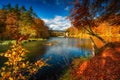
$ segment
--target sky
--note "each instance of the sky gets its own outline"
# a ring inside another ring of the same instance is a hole
[[[23,6],[22,5],[26,7],[28,9],[31,5],[34,11],[38,16],[40,18],[43,20],[44,20],[45,24],[51,29],[56,30],[64,30],[71,26],[70,21],[67,19],[66,19],[69,14],[69,8],[70,10],[69,5],[69,4],[71,0],[0,0],[0,9],[3,5],[7,5],[9,2],[13,7],[15,4],[19,4],[19,6]]]

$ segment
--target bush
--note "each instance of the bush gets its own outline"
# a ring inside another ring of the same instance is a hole
[[[34,63],[30,63],[30,62],[25,60],[26,53],[27,53],[29,52],[20,45],[21,44],[15,44],[17,45],[13,45],[11,49],[6,52],[2,54],[0,54],[0,56],[6,57],[8,59],[7,62],[5,62],[3,67],[0,69],[0,74],[1,72],[0,76],[0,80],[26,80],[30,78],[32,76],[34,76],[37,71],[42,67],[46,65],[46,62],[42,60],[38,60],[38,61]]]
[[[85,57],[80,56],[82,57],[73,59],[72,63],[71,64],[68,69],[66,69],[63,73],[63,74],[60,78],[59,80],[78,80],[76,76],[75,74],[77,73],[75,72],[79,70],[79,67],[83,62],[88,61],[90,60],[91,56],[89,55]],[[79,80],[82,80],[82,76],[81,78]]]

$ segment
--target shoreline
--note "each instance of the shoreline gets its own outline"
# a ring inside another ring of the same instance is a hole
[[[63,74],[63,76],[61,80],[65,80],[66,77],[70,79],[77,80],[98,80],[96,79],[105,80],[103,79],[107,80],[111,80],[109,79],[115,80],[120,79],[120,71],[119,73],[120,67],[120,42],[111,42],[113,43],[109,43],[104,46],[99,49],[101,49],[100,53],[93,57],[89,58],[84,58],[86,59],[82,58],[74,59],[70,67],[67,72]],[[70,77],[67,77],[68,76]]]
[[[47,39],[37,38],[30,38],[27,40],[23,40],[21,43],[21,44],[30,42],[35,41],[43,41]],[[6,45],[15,44],[16,42],[16,40],[3,40],[5,41],[0,41],[0,45]]]

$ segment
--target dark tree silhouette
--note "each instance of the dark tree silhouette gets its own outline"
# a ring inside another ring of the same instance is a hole
[[[5,25],[6,15],[6,11],[2,9],[1,11],[0,9],[0,33],[4,32],[6,24]]]
[[[26,10],[26,9],[23,5],[20,9],[21,12],[25,12]]]
[[[88,35],[89,34],[96,37],[101,40],[105,45],[106,43],[106,41],[98,35],[92,30],[92,27],[95,27],[100,26],[98,25],[105,21],[109,22],[114,25],[117,24],[115,25],[119,25],[120,23],[120,0],[77,0],[74,2],[74,6],[71,8],[70,13],[69,19],[70,19],[72,24],[76,27],[80,29],[83,28],[88,31]]]

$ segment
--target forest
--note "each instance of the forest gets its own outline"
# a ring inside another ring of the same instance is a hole
[[[11,6],[11,4],[7,4],[6,6],[2,7],[2,9],[0,9],[0,39],[3,40],[17,39],[21,37],[20,36],[30,35],[28,36],[31,38],[48,38],[49,36],[49,30],[48,32],[49,28],[45,24],[43,20],[37,17],[36,13],[33,12],[32,5],[28,10],[23,6],[19,7],[19,6],[17,3],[15,6]]]
[[[68,17],[73,25],[67,30],[69,32],[69,36],[72,37],[88,38],[91,39],[92,44],[94,47],[93,46],[92,58],[89,59],[89,56],[88,58],[84,58],[82,57],[75,60],[73,60],[72,67],[66,72],[64,76],[61,80],[63,79],[65,80],[65,78],[66,76],[68,80],[72,79],[73,80],[114,80],[119,80],[120,78],[119,72],[120,62],[120,58],[118,57],[116,57],[120,55],[120,42],[119,44],[120,36],[120,1],[118,0],[79,0],[81,1],[77,0],[74,2],[74,6],[71,8],[69,17]],[[101,44],[102,42],[102,46],[100,46]]]
[[[44,2],[38,0],[39,4],[44,5],[43,13],[46,18],[40,18],[40,13],[35,13],[34,9],[36,10],[34,5],[28,7],[24,6],[20,6],[17,4],[13,5],[9,3],[1,7],[0,12],[0,80],[120,80],[120,0],[62,0],[56,0],[54,1],[44,0]],[[49,12],[50,16],[44,13],[44,10],[52,10]],[[58,11],[62,11],[62,16],[55,15],[60,12]],[[16,41],[13,43],[3,44],[7,41],[11,41],[9,42]],[[72,26],[67,27],[68,22]],[[69,12],[67,16],[63,15]],[[67,29],[62,30],[65,26]],[[68,19],[70,22],[64,21]],[[63,20],[65,23],[62,25]],[[54,17],[50,14],[54,14]],[[64,3],[67,2],[67,5]],[[57,30],[53,30],[56,28]]]

